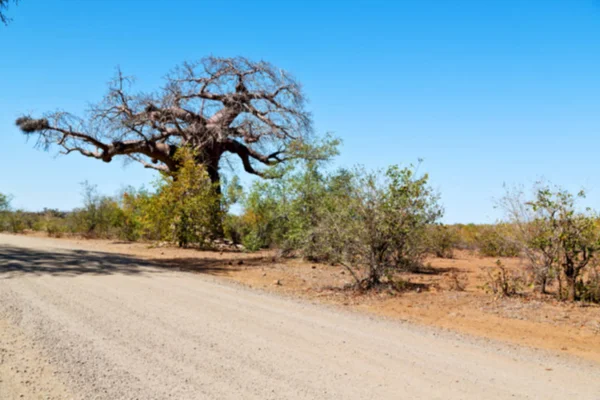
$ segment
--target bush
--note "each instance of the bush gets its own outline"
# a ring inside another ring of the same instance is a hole
[[[598,226],[598,218],[589,208],[582,212],[577,212],[576,199],[586,197],[583,191],[574,196],[565,190],[559,189],[553,191],[548,188],[541,188],[537,191],[535,201],[530,203],[533,210],[545,210],[550,225],[557,233],[557,243],[559,256],[556,270],[561,269],[562,275],[559,275],[559,296],[563,297],[562,276],[565,280],[567,285],[566,291],[568,299],[572,301],[580,299],[581,295],[579,290],[581,277],[587,268],[595,261],[600,250],[600,230]]]
[[[112,198],[98,194],[97,186],[89,184],[87,181],[82,183],[82,192],[84,203],[84,207],[74,210],[69,216],[69,223],[71,224],[73,232],[79,233],[89,238],[111,238],[118,237],[123,219],[123,213],[117,201]]]
[[[508,270],[499,259],[496,263],[496,267],[492,268],[486,268],[485,270],[486,274],[485,281],[483,288],[498,297],[509,297],[518,294],[523,288],[525,283],[522,277],[516,271]]]
[[[430,227],[427,233],[429,245],[429,252],[430,252],[437,257],[442,258],[454,258],[454,249],[458,247],[459,238],[455,228],[445,225],[435,225]]]
[[[590,209],[580,210],[575,201],[586,196],[583,191],[575,196],[561,188],[552,188],[546,185],[536,184],[532,201],[525,200],[522,191],[510,192],[503,198],[501,204],[507,213],[513,229],[515,242],[526,256],[536,285],[541,292],[545,292],[546,285],[555,278],[558,282],[558,297],[562,299],[566,298],[572,301],[585,297],[595,299],[595,274],[590,274],[587,283],[583,279],[586,272],[594,263],[600,250],[600,229],[597,215]]]
[[[577,285],[577,292],[579,295],[580,300],[593,303],[600,303],[600,271],[596,265],[589,273],[586,279],[580,280]]]
[[[29,227],[33,225],[30,218],[26,218],[26,214],[20,210],[8,214],[8,231],[14,233],[22,233]]]
[[[351,177],[350,184],[346,185],[344,193],[340,193],[331,204],[319,226],[316,237],[322,253],[329,254],[333,260],[342,264],[349,270],[359,287],[366,289],[382,284],[384,278],[391,282],[394,272],[419,266],[427,251],[426,230],[442,216],[442,210],[438,204],[438,198],[428,185],[428,176],[416,177],[414,167],[401,169],[396,166],[391,166],[383,173],[358,170]]]
[[[476,237],[476,241],[478,249],[481,255],[489,257],[517,257],[520,253],[519,245],[511,238],[510,230],[508,226],[503,224],[482,226]]]
[[[193,153],[187,149],[180,149],[176,157],[181,166],[177,172],[171,175],[163,174],[157,183],[157,193],[152,196],[143,195],[139,200],[142,230],[149,236],[176,243],[181,247],[186,247],[193,244],[203,247],[210,245],[210,241],[219,237],[224,211],[221,207],[221,197],[216,188],[211,182],[204,167],[196,164]]]
[[[58,216],[50,212],[45,212],[43,216],[40,220],[40,225],[38,230],[44,230],[50,237],[54,237],[59,238],[65,235],[68,231],[67,220],[63,217]]]

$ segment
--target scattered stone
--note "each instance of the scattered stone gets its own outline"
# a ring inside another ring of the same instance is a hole
[[[237,264],[239,265],[243,265],[244,263],[244,261],[243,260],[239,260]]]
[[[281,286],[282,284],[280,280],[276,280],[272,283],[277,286]]]

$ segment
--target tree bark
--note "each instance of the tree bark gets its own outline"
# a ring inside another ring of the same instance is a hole
[[[577,299],[576,284],[576,277],[574,276],[570,276],[572,277],[567,276],[566,278],[568,289],[568,300],[571,301],[576,301]]]

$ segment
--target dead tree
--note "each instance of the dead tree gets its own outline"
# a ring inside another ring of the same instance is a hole
[[[61,111],[49,113],[40,118],[34,118],[28,115],[17,118],[16,123],[24,134],[37,136],[37,144],[47,149],[54,145],[59,146],[64,154],[76,153],[110,163],[116,156],[123,156],[136,161],[149,168],[168,173],[177,171],[179,167],[176,155],[178,149],[186,147],[192,150],[198,164],[204,164],[213,183],[220,187],[220,162],[227,153],[239,158],[245,171],[251,174],[262,176],[261,166],[271,166],[286,161],[295,143],[302,143],[311,131],[311,116],[304,108],[305,100],[300,86],[288,73],[265,62],[254,62],[244,58],[227,58],[207,57],[196,63],[185,63],[167,76],[165,86],[154,94],[136,94],[131,92],[131,79],[118,72],[103,100],[90,108],[83,118]]]

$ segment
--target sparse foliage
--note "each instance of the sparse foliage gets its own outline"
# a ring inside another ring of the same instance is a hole
[[[59,146],[64,154],[74,153],[108,162],[119,156],[138,162],[146,167],[173,174],[183,166],[175,155],[183,148],[191,149],[196,165],[204,165],[212,183],[220,187],[220,162],[227,153],[238,158],[246,172],[263,177],[266,173],[259,165],[270,167],[288,161],[296,149],[302,147],[311,134],[311,117],[304,107],[305,99],[300,86],[290,74],[263,61],[255,62],[242,57],[232,58],[207,57],[198,62],[183,64],[166,77],[166,83],[161,91],[149,94],[136,94],[131,91],[132,80],[118,71],[116,78],[110,82],[108,93],[102,101],[90,108],[83,118],[62,111],[49,113],[37,119],[27,115],[17,118],[16,123],[25,135],[37,137],[38,144],[44,148]]]
[[[74,210],[71,216],[74,231],[82,233],[85,236],[91,238],[107,238],[116,236],[122,224],[123,218],[123,214],[116,200],[110,197],[100,195],[96,186],[91,184],[86,181],[82,183],[82,187],[83,207],[78,209]]]
[[[538,187],[536,195],[538,202],[530,202],[526,200],[523,190],[518,188],[508,189],[498,204],[506,213],[511,231],[512,242],[518,247],[520,253],[526,258],[533,280],[536,289],[542,294],[546,293],[546,287],[556,275],[560,254],[559,231],[556,221],[556,215],[558,211],[556,205],[543,200],[540,196],[546,190]]]
[[[582,274],[596,259],[600,246],[600,233],[597,216],[589,209],[578,211],[576,200],[585,197],[585,192],[580,192],[575,196],[560,188],[553,189],[547,185],[539,185],[535,190],[533,200],[527,202],[520,191],[509,193],[503,198],[501,203],[508,214],[515,233],[516,241],[526,256],[533,275],[534,281],[540,292],[546,292],[546,285],[556,276],[558,283],[558,296],[573,301],[580,299],[583,286]]]
[[[495,267],[489,267],[484,269],[486,275],[483,289],[493,294],[497,297],[509,297],[518,294],[524,287],[525,283],[521,275],[516,271],[510,270],[498,259]]]
[[[0,193],[0,212],[6,212],[10,210],[10,206],[11,200],[10,196]]]

